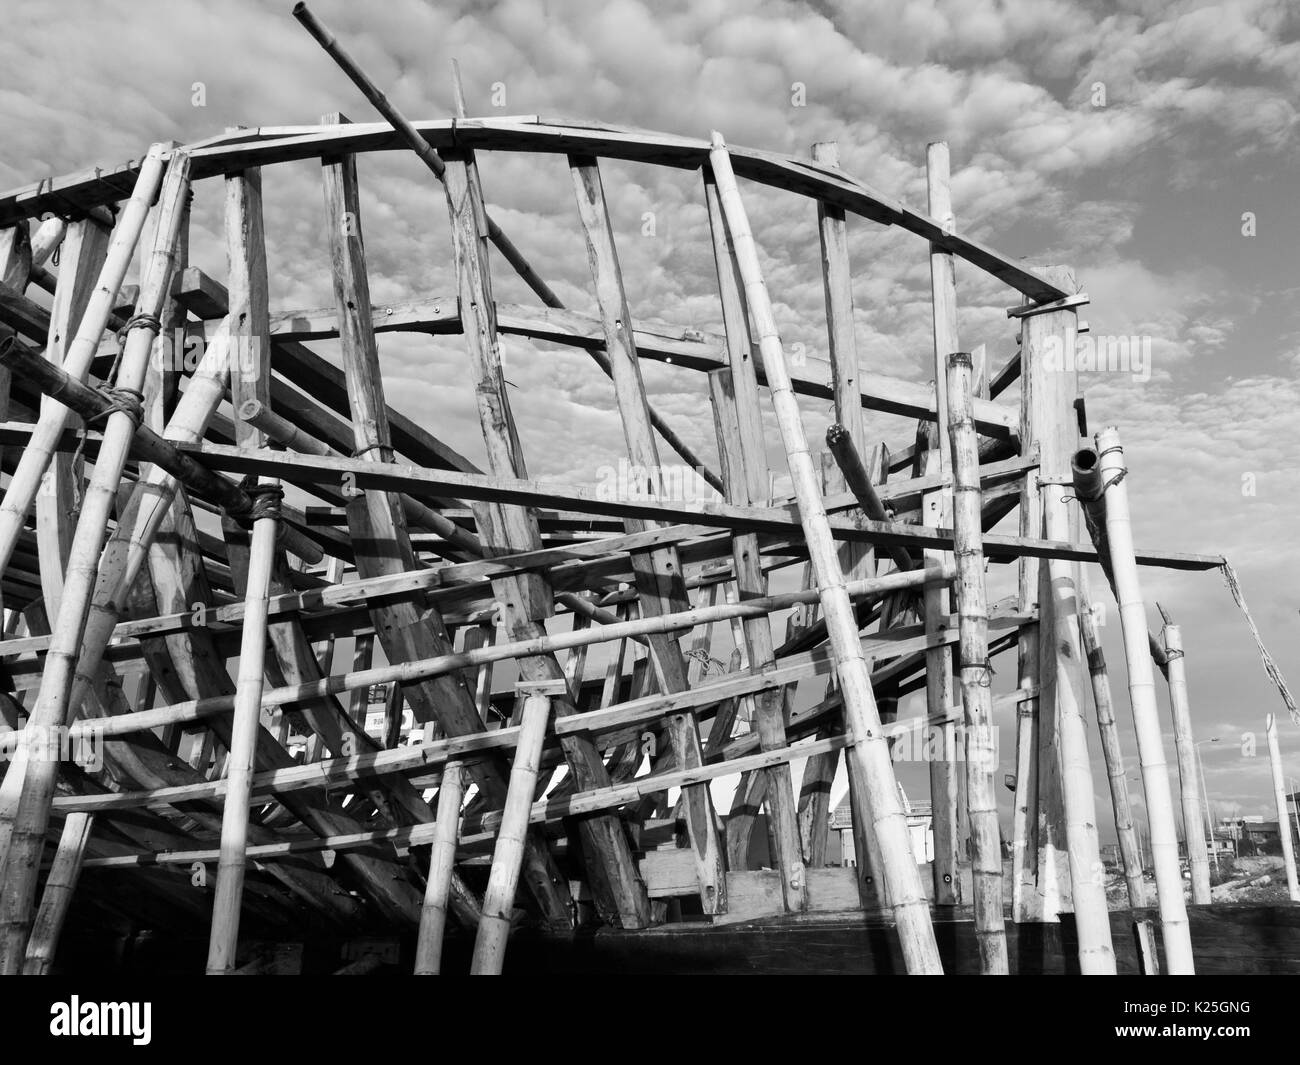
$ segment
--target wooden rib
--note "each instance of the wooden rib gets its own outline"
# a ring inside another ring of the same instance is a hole
[[[492,286],[483,225],[484,210],[478,174],[472,154],[447,156],[444,179],[467,342],[476,384],[479,420],[493,474],[527,478],[527,470],[503,376],[493,309]],[[649,906],[622,823],[608,816],[586,821],[578,828],[583,842],[582,854],[599,914],[625,927],[638,928],[649,924]],[[502,601],[506,633],[514,640],[533,639],[546,633],[539,621],[553,614],[553,592],[544,574],[526,572],[493,581],[492,592]],[[519,506],[490,506],[483,539],[498,549],[530,552],[542,547],[535,511]],[[607,786],[609,777],[599,753],[585,737],[574,737],[565,742],[565,755],[576,786],[585,789]],[[533,681],[551,681],[563,678],[563,670],[554,655],[524,657],[518,664],[523,678]],[[577,711],[566,697],[556,697],[554,710],[561,718]]]
[[[650,482],[642,487],[657,495],[661,490],[660,463],[636,350],[630,334],[631,319],[598,165],[593,159],[571,155],[569,162],[614,384],[615,394],[631,466],[647,470]],[[692,787],[683,792],[688,836],[693,855],[702,907],[707,915],[726,911],[725,853],[719,839],[712,799],[707,787]],[[664,615],[686,607],[686,597],[677,550],[666,547],[632,555],[638,599],[644,617]],[[661,690],[669,694],[688,687],[685,664],[675,635],[657,632],[650,638],[651,658]],[[667,726],[673,757],[679,767],[690,768],[704,763],[697,721],[691,713],[671,716]],[[636,522],[628,522],[629,534],[648,528]]]
[[[393,456],[374,334],[369,315],[370,301],[354,158],[342,156],[323,165],[324,190],[335,296],[341,323],[342,352],[356,448],[365,466]],[[348,507],[349,530],[359,549],[356,563],[363,578],[416,569],[402,511],[388,492],[363,490]],[[452,646],[442,619],[435,609],[426,609],[417,595],[387,601],[373,610],[376,633],[390,662],[399,663],[449,653]],[[450,674],[408,686],[403,694],[419,722],[437,719],[448,736],[474,732],[483,727],[462,676]],[[547,920],[568,923],[569,916],[566,885],[555,883],[543,842],[529,839],[525,878]],[[476,783],[486,794],[500,801],[504,798],[505,781],[499,767],[478,767],[474,769]],[[341,115],[327,116],[326,123],[344,123]]]

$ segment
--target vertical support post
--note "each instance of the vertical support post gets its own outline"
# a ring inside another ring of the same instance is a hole
[[[991,671],[988,649],[988,611],[985,585],[978,441],[972,417],[972,363],[968,353],[956,352],[949,355],[946,384],[953,483],[953,526],[959,637],[960,684],[964,709],[964,755],[972,851],[972,877],[975,930],[983,974],[1007,974],[1008,962],[1002,900],[1002,859],[994,777],[997,766],[997,747],[992,716]]]
[[[913,974],[942,972],[942,966],[917,863],[914,856],[886,738],[875,701],[868,666],[863,655],[854,612],[847,593],[767,290],[763,279],[756,247],[724,141],[714,132],[710,159],[748,304],[754,319],[764,368],[794,484],[800,518],[816,578],[844,703],[847,728],[853,744],[851,757],[859,760],[871,822],[882,854],[882,872],[907,968]]]
[[[1130,906],[1135,909],[1146,907],[1146,895],[1140,850],[1135,830],[1114,709],[1108,670],[1102,646],[1095,608],[1081,601],[1079,616],[1080,628],[1089,668],[1102,750],[1106,767],[1122,866],[1126,882]]]
[[[1203,831],[1204,813],[1201,807],[1199,773],[1191,719],[1184,653],[1179,625],[1166,623],[1162,632],[1163,647],[1167,657],[1167,676],[1179,777],[1181,806],[1193,904],[1207,905],[1212,901],[1207,843]]]
[[[1151,848],[1168,970],[1171,975],[1194,974],[1194,961],[1182,881],[1170,784],[1158,714],[1145,611],[1134,552],[1125,476],[1127,472],[1117,430],[1109,426],[1096,435],[1100,462],[1099,474],[1105,506],[1106,527],[1122,628],[1132,704],[1151,838]]]
[[[1297,865],[1295,849],[1288,821],[1285,781],[1277,732],[1276,717],[1270,713],[1266,720],[1266,731],[1275,802],[1277,808],[1289,898],[1294,902],[1300,902],[1300,882],[1297,877]]]
[[[957,905],[962,902],[960,867],[970,860],[965,851],[967,822],[961,801],[963,768],[957,764],[956,723],[954,719],[953,650],[945,644],[926,650],[926,697],[930,727],[941,741],[942,756],[929,762],[934,841],[933,888],[936,905]],[[959,350],[954,256],[932,245],[930,255],[934,350],[933,355],[936,417],[929,450],[921,460],[922,475],[943,473],[949,462],[949,425],[947,395],[947,355]],[[947,143],[937,141],[927,146],[926,170],[929,214],[949,228],[955,227],[950,188],[950,163]],[[924,588],[922,598],[926,635],[942,635],[951,604],[949,588],[934,583]],[[952,493],[942,488],[922,495],[923,525],[932,528],[951,527]],[[922,554],[927,566],[948,561],[947,552],[927,550]]]
[[[539,692],[529,692],[525,697],[519,736],[512,765],[505,804],[494,850],[490,874],[474,948],[471,967],[471,975],[500,975],[503,970],[505,952],[511,925],[511,916],[522,863],[525,838],[535,791],[543,742],[551,711],[551,697]]]
[[[1019,560],[1019,594],[1022,613],[1038,613],[1039,624],[1021,630],[1019,653],[1019,686],[1039,693],[1021,705],[1018,721],[1016,833],[1013,844],[1016,879],[1013,888],[1013,910],[1016,921],[1054,922],[1073,907],[1059,747],[1058,670],[1060,666],[1071,714],[1076,714],[1082,686],[1081,659],[1063,662],[1056,643],[1057,619],[1070,604],[1069,597],[1058,604],[1050,593],[1054,586],[1066,593],[1070,587],[1072,564],[1057,567],[1060,585],[1052,585],[1051,567],[1034,558]],[[1059,539],[1070,540],[1071,516],[1061,485],[1042,483],[1066,481],[1076,436],[1071,409],[1077,390],[1077,374],[1048,356],[1074,343],[1077,324],[1074,311],[1038,314],[1022,321],[1021,453],[1040,449],[1040,476],[1025,476],[1020,503],[1021,536],[1043,537],[1049,511]],[[1051,267],[1046,275],[1066,291],[1075,288],[1072,271]]]
[[[1052,558],[1040,567],[1039,714],[1039,813],[1050,815],[1055,804],[1045,801],[1049,767],[1059,773],[1061,811],[1064,816],[1070,894],[1078,932],[1080,966],[1083,973],[1114,973],[1115,966],[1097,827],[1095,799],[1084,712],[1083,652],[1078,621],[1081,572],[1079,563]],[[1033,314],[1023,322],[1022,381],[1038,437],[1040,463],[1038,475],[1043,537],[1072,542],[1077,539],[1078,509],[1071,506],[1067,487],[1072,479],[1071,462],[1079,443],[1074,408],[1078,380],[1065,353],[1074,351],[1078,313],[1069,309]],[[1074,287],[1067,273],[1062,287]]]
[[[456,853],[463,788],[463,771],[460,761],[450,761],[444,767],[438,797],[435,837],[431,849],[429,870],[417,941],[414,975],[438,975],[441,971],[441,958],[447,913],[447,905]]]
[[[270,581],[275,558],[281,489],[274,483],[250,487],[248,491],[256,496],[239,661],[223,807],[217,881],[215,889],[206,971],[208,975],[225,975],[235,970],[246,860],[249,805],[260,724],[267,632],[267,612]]]

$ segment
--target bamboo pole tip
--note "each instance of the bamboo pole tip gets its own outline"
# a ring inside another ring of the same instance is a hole
[[[973,361],[971,353],[958,351],[948,354],[948,364],[949,368],[973,368]]]
[[[720,132],[715,130],[711,132],[711,147],[715,150],[725,150],[726,146],[725,140]]]
[[[849,436],[849,431],[842,425],[838,423],[834,423],[827,428],[825,437],[827,446],[833,449]]]

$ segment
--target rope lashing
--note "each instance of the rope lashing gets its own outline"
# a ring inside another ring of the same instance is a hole
[[[133,421],[132,432],[138,430],[143,420],[143,394],[139,390],[105,385],[95,390],[107,400],[107,406],[99,412],[85,419],[80,427],[77,444],[71,460],[73,471],[78,470],[83,457],[89,427],[96,422],[107,422],[113,413],[124,413]],[[74,509],[79,511],[81,503],[80,477],[74,475]]]
[[[156,315],[145,313],[136,313],[117,331],[114,336],[118,349],[108,372],[104,380],[110,385],[114,383],[125,353],[125,341],[128,333],[132,330],[138,328],[148,329],[156,336],[161,332],[161,321]]]
[[[391,444],[375,443],[353,451],[352,457],[356,459],[363,458],[369,451],[384,451],[393,452],[393,447]],[[392,456],[391,454],[386,458],[381,454],[379,461],[392,461]]]
[[[284,490],[280,485],[268,483],[264,484],[251,483],[247,478],[240,486],[243,493],[248,499],[247,505],[239,508],[231,507],[224,508],[224,514],[245,529],[250,528],[256,521],[268,518],[280,520]]]
[[[1069,493],[1063,494],[1061,498],[1065,501],[1077,500],[1086,503],[1096,502],[1104,497],[1106,492],[1110,487],[1119,483],[1127,476],[1128,472],[1127,466],[1122,466],[1119,471],[1101,485],[1096,495],[1089,497],[1084,497]],[[1123,454],[1123,447],[1119,445],[1115,445],[1098,452],[1098,463],[1102,456],[1115,452]]]
[[[1225,558],[1220,569],[1229,590],[1247,622],[1261,658],[1266,672],[1277,688],[1287,708],[1293,722],[1300,726],[1300,711],[1286,684],[1280,670],[1265,646],[1255,622],[1245,602],[1237,574],[1229,562]]]

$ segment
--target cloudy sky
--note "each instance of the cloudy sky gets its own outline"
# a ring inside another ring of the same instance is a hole
[[[1092,373],[1084,383],[1092,426],[1119,424],[1133,475],[1128,480],[1140,545],[1225,554],[1237,567],[1261,629],[1283,669],[1300,683],[1296,526],[1300,521],[1300,269],[1300,213],[1295,204],[1300,86],[1300,12],[1285,1],[1096,4],[1063,0],[908,2],[693,0],[688,3],[534,0],[489,4],[317,0],[313,8],[409,117],[446,117],[451,105],[449,59],[459,58],[471,115],[575,116],[701,137],[718,128],[732,143],[802,154],[817,140],[837,140],[845,170],[916,208],[923,208],[926,142],[950,143],[957,227],[1019,259],[1072,265],[1093,304],[1082,312],[1094,334],[1149,337],[1150,374]],[[235,125],[305,124],[332,110],[374,121],[368,105],[279,3],[91,0],[15,6],[0,42],[1,187],[136,157],[154,140],[196,141]],[[1241,738],[1280,705],[1218,575],[1147,571],[1145,589],[1182,623],[1198,736],[1221,740],[1202,749],[1215,805],[1263,813],[1269,800],[1267,758],[1240,756]],[[720,321],[698,174],[608,163],[603,168],[633,316],[714,329]],[[622,449],[611,389],[584,355],[506,341],[507,371],[532,475],[588,485]],[[376,302],[453,292],[444,196],[415,159],[391,154],[362,160],[363,224]],[[925,382],[931,357],[928,255],[918,239],[856,219],[850,223],[858,349],[864,367]],[[480,156],[486,195],[497,220],[570,306],[591,310],[593,298],[563,157]],[[812,204],[791,195],[745,189],[784,339],[825,358],[825,320]],[[281,165],[264,174],[273,309],[323,306],[331,303],[317,165]],[[380,344],[390,398],[472,458],[482,454],[462,355],[456,341],[386,335]],[[1005,310],[1020,298],[974,270],[958,269],[961,346],[984,344],[995,367],[1016,349]],[[647,366],[653,402],[711,462],[716,454],[703,380],[688,371]],[[196,190],[193,261],[223,278],[219,186],[209,181]],[[1281,734],[1289,772],[1300,780],[1300,728],[1284,720]],[[898,446],[911,441],[911,425],[880,416],[871,431]],[[520,282],[496,270],[497,298],[532,303]],[[805,401],[805,422],[815,438],[828,424],[825,404]],[[1122,687],[1117,622],[1110,622],[1106,642]],[[1122,734],[1137,773],[1131,723]],[[1004,764],[1014,747],[1010,727],[1003,729]]]

